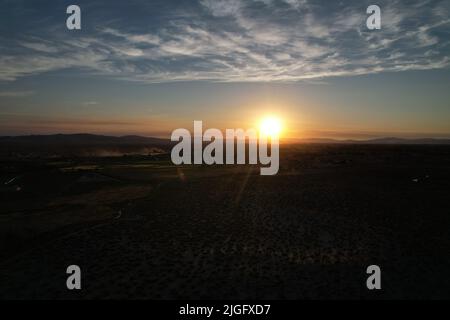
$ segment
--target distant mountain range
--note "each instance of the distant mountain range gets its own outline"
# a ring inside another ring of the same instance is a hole
[[[0,137],[0,145],[14,145],[55,146],[61,145],[66,147],[73,146],[166,146],[174,143],[167,139],[139,136],[135,135],[121,136],[112,136],[89,134],[80,133],[82,134],[65,134],[43,135],[9,136],[4,136]],[[307,139],[302,139],[288,140],[292,143],[324,143],[328,144],[332,143],[345,144],[430,144],[434,145],[441,144],[450,144],[450,139],[423,138],[421,139],[407,139],[392,137],[380,138],[364,140],[348,140],[326,139],[317,138]]]
[[[147,137],[132,135],[116,137],[118,136],[112,136],[89,134],[81,133],[79,134],[65,134],[43,135],[10,136],[4,136],[0,137],[0,144],[15,144],[30,145],[34,144],[45,145],[60,145],[70,146],[72,145],[77,146],[81,145],[86,146],[105,146],[128,145],[166,145],[171,141],[170,140],[151,137]]]
[[[89,134],[56,134],[54,135],[4,136],[0,138],[0,158],[10,159],[27,158],[31,159],[38,158],[71,157],[118,157],[128,155],[156,155],[165,154],[171,150],[171,141],[167,139],[162,139],[150,137],[134,136],[124,136],[120,137]]]
[[[332,143],[343,144],[397,144],[410,145],[414,144],[421,145],[445,145],[450,144],[450,139],[427,138],[415,139],[408,139],[392,137],[387,137],[385,138],[378,138],[363,140],[355,140],[349,139],[345,140],[329,139],[314,138],[310,139],[301,139],[296,141],[303,143],[321,143],[328,144]]]

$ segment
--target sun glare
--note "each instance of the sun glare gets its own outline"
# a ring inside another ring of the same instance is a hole
[[[275,117],[267,117],[263,119],[262,119],[260,123],[260,134],[264,136],[273,138],[274,137],[279,137],[282,130],[282,125],[280,119],[279,119]]]

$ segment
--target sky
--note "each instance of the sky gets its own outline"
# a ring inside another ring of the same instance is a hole
[[[389,1],[249,0],[144,1],[140,0],[116,1],[92,1],[0,0],[0,135],[71,133],[82,132],[117,135],[138,134],[148,136],[168,137],[173,130],[182,127],[191,129],[194,120],[203,120],[205,128],[251,128],[262,117],[272,114],[282,119],[285,136],[289,138],[346,138],[361,139],[390,136],[450,138],[450,0]],[[68,30],[66,26],[66,7],[76,3],[81,9],[81,30]],[[366,8],[375,3],[381,8],[381,30],[368,30]]]

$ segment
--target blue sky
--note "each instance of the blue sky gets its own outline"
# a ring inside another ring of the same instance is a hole
[[[247,126],[261,113],[276,113],[288,120],[291,136],[307,136],[366,137],[391,135],[406,136],[450,136],[450,2],[429,0],[401,1],[230,0],[226,1],[34,1],[2,0],[0,6],[0,134],[14,134],[92,131],[98,133],[164,135],[180,125],[188,125],[194,119],[208,120],[211,126]],[[82,31],[67,31],[65,8],[71,4],[78,4],[82,11]],[[382,12],[382,30],[368,30],[366,26],[366,7],[371,4],[379,5]]]

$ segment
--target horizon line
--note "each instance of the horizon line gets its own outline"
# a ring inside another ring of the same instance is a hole
[[[450,140],[450,136],[434,135],[436,136],[410,137],[404,137],[386,134],[372,137],[362,138],[339,138],[318,136],[299,138],[280,138],[280,142],[304,142],[311,141],[348,142],[366,142],[381,140],[387,140],[391,139],[408,141],[421,140]],[[130,134],[110,134],[82,132],[75,133],[46,133],[42,134],[36,133],[31,133],[11,135],[0,135],[0,138],[9,138],[32,137],[68,136],[84,135],[104,137],[119,138],[135,137],[153,139],[157,139],[170,141],[170,135],[166,136],[154,135]]]

